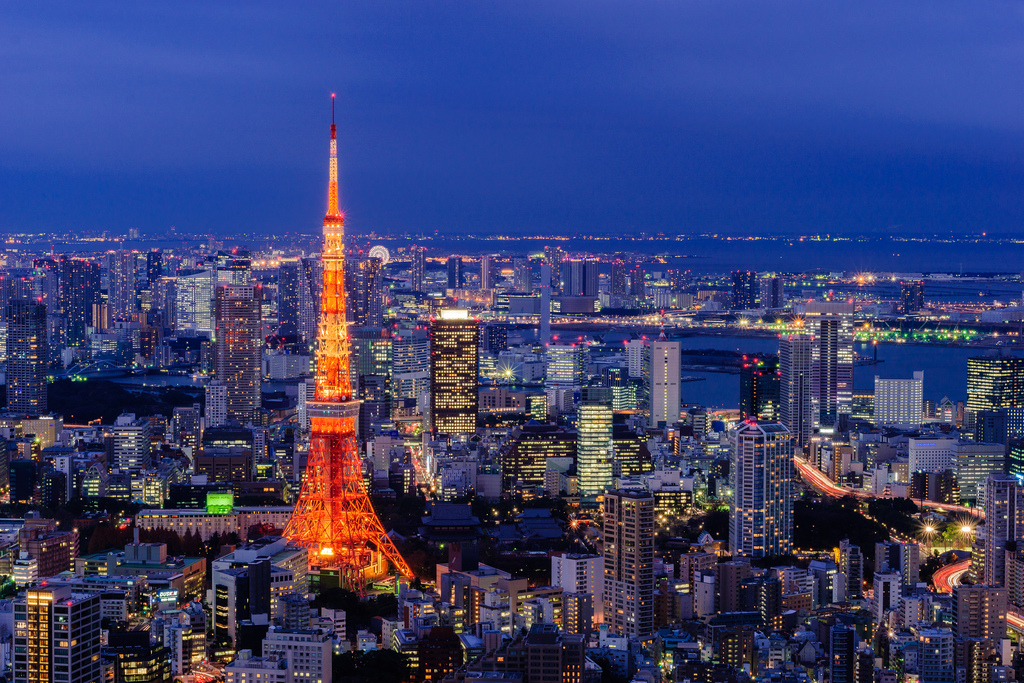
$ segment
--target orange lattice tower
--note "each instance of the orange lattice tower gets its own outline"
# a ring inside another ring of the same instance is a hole
[[[359,402],[352,399],[344,281],[344,217],[339,209],[338,194],[336,127],[333,114],[334,98],[332,94],[332,113],[328,210],[323,223],[324,240],[322,255],[323,286],[318,341],[315,401],[310,404],[311,438],[307,467],[298,502],[285,533],[291,542],[309,549],[311,571],[337,572],[341,585],[360,594],[364,593],[367,579],[385,574],[388,561],[403,575],[412,578],[410,569],[386,533],[373,508],[364,486],[355,430]]]

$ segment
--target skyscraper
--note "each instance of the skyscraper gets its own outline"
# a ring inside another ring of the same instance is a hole
[[[372,423],[390,419],[392,401],[393,343],[389,328],[371,327],[350,327],[351,351],[351,370],[354,384],[353,392],[360,399],[359,430],[359,437],[364,440],[368,437]]]
[[[130,321],[135,310],[137,297],[135,287],[136,271],[136,257],[134,253],[122,251],[115,251],[109,255],[109,290],[108,303],[113,321]]]
[[[546,386],[560,386],[567,387],[580,386],[584,379],[586,368],[586,346],[574,343],[551,343],[545,347]]]
[[[757,298],[759,294],[759,285],[756,271],[732,271],[732,308],[739,310],[751,310],[757,308]]]
[[[765,309],[775,309],[782,308],[784,304],[783,283],[781,278],[777,277],[764,277],[759,279],[759,307]]]
[[[227,401],[227,418],[243,425],[258,422],[261,402],[262,354],[262,328],[261,319],[262,287],[247,285],[220,285],[216,291],[215,376],[226,385]]]
[[[740,372],[740,419],[751,417],[760,420],[774,421],[780,419],[780,376],[778,370],[778,359],[773,357],[751,357],[743,356]]]
[[[560,269],[561,283],[561,293],[565,296],[584,296],[593,297],[598,295],[599,269],[599,261],[592,259],[572,259],[561,261]]]
[[[604,569],[604,619],[610,631],[628,636],[646,637],[654,631],[654,496],[648,490],[611,490],[604,495],[603,510]]]
[[[404,399],[417,399],[421,393],[428,388],[430,375],[430,343],[428,330],[420,327],[409,329],[403,329],[396,331],[392,338],[393,354],[393,377],[394,397]]]
[[[741,423],[730,435],[732,453],[730,473],[733,495],[730,513],[729,546],[731,554],[755,557],[790,554],[792,548],[793,523],[791,490],[792,472],[792,446],[789,432],[784,425],[777,423],[761,423],[748,420]]]
[[[669,341],[663,336],[649,345],[649,362],[645,368],[650,412],[650,425],[655,427],[663,424],[669,426],[679,421],[681,400],[680,385],[680,343]]]
[[[852,409],[853,375],[853,321],[854,307],[852,303],[840,302],[809,302],[805,309],[807,327],[814,340],[814,396],[817,402],[820,424],[830,426],[835,424],[840,414],[849,414]]]
[[[465,281],[464,276],[464,267],[462,258],[458,256],[451,256],[447,259],[448,289],[452,290],[464,288]]]
[[[915,371],[912,379],[884,379],[876,374],[874,389],[874,424],[881,426],[894,426],[906,429],[913,429],[921,426],[923,419],[923,371]]]
[[[992,411],[1004,408],[1024,407],[1024,358],[1015,356],[987,355],[967,359],[967,396],[966,409],[976,413],[983,410]]]
[[[214,296],[214,284],[215,271],[209,270],[184,272],[177,277],[174,289],[175,293],[175,328],[180,331],[212,332],[214,328],[214,317],[211,303]]]
[[[13,657],[13,680],[18,683],[50,683],[57,681],[72,683],[99,683],[101,679],[100,670],[101,603],[99,594],[76,594],[67,587],[50,588],[38,587],[28,589],[23,597],[14,600],[14,619],[18,626],[14,635],[14,652],[28,654]]]
[[[811,337],[803,335],[787,335],[780,338],[779,354],[780,360],[780,420],[788,429],[797,447],[802,448],[806,447],[818,423],[818,415],[813,394],[813,355],[814,341]]]
[[[594,500],[613,484],[612,448],[613,426],[612,410],[609,404],[594,402],[585,402],[579,405],[577,432],[577,467],[580,495],[589,500]]]
[[[379,327],[383,325],[384,297],[381,260],[377,258],[353,257],[345,259],[345,279],[348,321],[357,326]]]
[[[7,362],[6,383],[7,411],[38,415],[47,411],[47,387],[46,376],[49,355],[47,341],[47,322],[45,305],[25,299],[14,299],[7,304],[5,314],[7,329],[6,352]]]
[[[551,266],[551,286],[557,293],[561,293],[561,267],[562,263],[565,258],[565,252],[561,247],[555,246],[546,246],[544,249],[544,255],[545,261]]]
[[[532,267],[528,258],[515,258],[513,261],[513,269],[514,291],[524,293],[532,293]]]
[[[280,261],[278,280],[278,322],[285,334],[294,334],[300,339],[308,341],[315,337],[315,302],[306,274],[304,263],[298,259],[288,259]]]
[[[630,291],[630,268],[632,264],[625,260],[620,253],[611,261],[610,292],[613,296],[625,297],[629,295]]]
[[[413,245],[410,249],[411,260],[410,271],[410,288],[414,291],[423,292],[425,288],[426,260],[426,248],[418,245]]]
[[[900,281],[900,313],[904,315],[914,314],[924,308],[924,281]]]
[[[439,316],[431,321],[430,355],[430,424],[432,432],[453,435],[471,434],[475,432],[479,401],[478,388],[479,360],[479,322],[469,317],[467,310],[442,310]]]
[[[59,264],[61,312],[66,328],[66,338],[69,346],[79,346],[87,341],[86,328],[92,325],[92,304],[100,302],[100,269],[98,264],[82,259],[61,256]]]
[[[1009,475],[994,474],[989,476],[985,483],[985,506],[984,567],[983,576],[978,577],[978,582],[989,585],[1006,586],[1006,554],[1007,544],[1013,544],[1024,535],[1024,491],[1016,478]]]
[[[159,278],[163,276],[163,253],[159,250],[152,250],[146,254],[146,270],[147,282],[152,286]]]
[[[495,284],[495,278],[493,257],[489,255],[482,255],[480,258],[480,289],[487,290],[493,289]]]

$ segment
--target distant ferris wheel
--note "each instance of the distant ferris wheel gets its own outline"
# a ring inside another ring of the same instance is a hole
[[[376,245],[371,248],[368,254],[370,258],[376,258],[380,260],[382,266],[387,264],[390,259],[390,254],[387,248],[382,245]]]

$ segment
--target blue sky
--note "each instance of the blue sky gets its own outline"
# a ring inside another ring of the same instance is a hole
[[[348,0],[326,4],[266,2],[224,3],[0,3],[0,230],[178,229],[219,235],[317,229],[324,209],[330,91],[338,92],[343,201],[353,232],[666,232],[1022,232],[1024,217],[1024,9],[1016,3],[732,1],[600,2],[403,2]]]

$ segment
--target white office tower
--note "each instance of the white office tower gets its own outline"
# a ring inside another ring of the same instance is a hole
[[[1024,492],[1015,477],[1003,474],[993,474],[985,482],[985,519],[984,572],[982,577],[978,577],[976,583],[997,586],[1006,586],[1006,573],[1005,568],[1007,544],[1016,542],[1024,532],[1022,504],[1024,500]]]
[[[646,637],[654,632],[654,497],[650,492],[641,489],[612,490],[605,494],[603,506],[604,572],[604,617],[610,631],[626,636]]]
[[[395,398],[404,399],[417,399],[429,388],[430,368],[430,345],[428,332],[425,328],[418,327],[410,329],[397,330],[392,339],[393,390]]]
[[[815,341],[808,335],[785,335],[780,338],[779,350],[780,362],[780,413],[781,421],[787,428],[792,436],[795,446],[802,449],[808,445],[813,434],[818,425],[818,411],[813,392],[814,384],[813,377],[814,373],[813,358]]]
[[[793,521],[791,488],[792,476],[792,450],[791,435],[784,425],[770,422],[760,423],[749,420],[741,423],[730,435],[732,451],[730,473],[733,495],[730,513],[729,547],[732,556],[760,557],[789,554],[792,550]]]
[[[603,591],[604,577],[603,570],[604,560],[601,555],[593,555],[570,553],[564,553],[552,556],[551,586],[562,587],[563,594],[592,595],[593,615],[592,624],[595,629],[603,620]]]
[[[919,428],[923,420],[923,371],[914,371],[912,379],[884,379],[876,374],[874,386],[874,424],[881,426],[890,426],[905,429]]]
[[[634,339],[626,342],[625,347],[628,374],[632,378],[639,378],[643,377],[644,351],[648,341],[641,339]]]
[[[656,427],[662,424],[670,426],[679,421],[681,396],[680,391],[680,343],[659,339],[651,343],[648,393],[650,404],[650,426]]]
[[[175,293],[176,298],[175,305],[176,316],[175,329],[179,331],[187,331],[212,332],[214,327],[213,303],[214,291],[214,279],[215,273],[211,271],[200,271],[195,273],[179,275],[176,280]]]
[[[213,380],[206,387],[205,428],[211,428],[220,427],[227,423],[228,386],[222,381],[218,380]]]
[[[852,408],[854,345],[853,326],[854,304],[844,302],[814,302],[807,303],[805,310],[806,327],[814,339],[814,395],[818,403],[819,420],[822,425],[830,426],[835,424],[839,414],[849,414]]]
[[[611,408],[608,404],[584,402],[580,405],[578,411],[577,442],[577,467],[580,495],[589,500],[594,500],[613,484],[612,449],[613,417]]]

